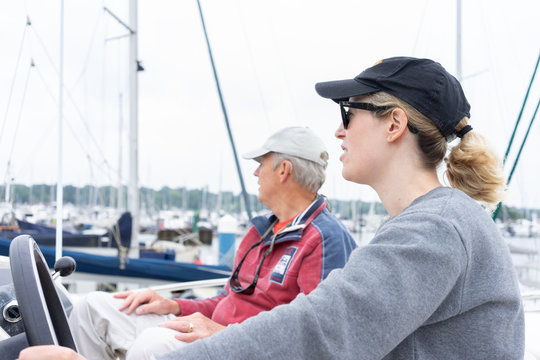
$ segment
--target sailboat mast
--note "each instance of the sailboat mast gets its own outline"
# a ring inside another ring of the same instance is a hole
[[[10,166],[10,162],[8,159],[6,174],[6,179],[5,198],[5,203],[9,203],[10,202],[11,188],[11,183]]]
[[[133,217],[132,230],[132,243],[137,244],[139,227],[139,202],[138,179],[138,72],[139,68],[137,58],[137,0],[130,0],[129,18],[130,24],[129,65],[129,145],[129,175],[128,198],[128,209]]]
[[[458,81],[462,82],[462,19],[461,0],[457,0],[456,23],[456,77]]]
[[[121,92],[119,95],[119,119],[118,142],[119,146],[118,161],[118,182],[117,187],[118,185],[117,196],[117,207],[120,211],[124,211],[125,206],[124,203],[124,199],[122,179],[122,162],[123,154],[122,150],[123,146],[123,112],[122,108],[123,104],[123,95]]]
[[[201,6],[199,0],[197,0],[198,7],[202,25],[205,38],[209,55],[214,77],[221,105],[222,110],[226,125],[230,142],[232,147],[234,158],[241,186],[244,202],[248,216],[249,220],[253,219],[252,218],[251,208],[246,190],[240,165],[238,159],[236,148],[232,134],[224,101],[223,98],[219,81],[210,45],[207,33],[204,19]]]
[[[63,63],[64,41],[64,0],[61,0],[60,11],[60,40],[59,63],[59,94],[58,129],[58,168],[57,181],[56,204],[57,208],[56,217],[56,239],[55,260],[62,258],[63,236],[63,187]]]

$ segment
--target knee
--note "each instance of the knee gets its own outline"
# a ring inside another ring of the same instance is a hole
[[[166,353],[181,347],[184,343],[178,340],[174,337],[175,331],[167,328],[155,327],[151,327],[144,330],[139,334],[126,354],[126,360],[148,360],[153,359],[153,355]]]
[[[151,360],[155,352],[155,347],[151,346],[154,344],[143,341],[139,337],[128,350],[126,354],[125,360]]]

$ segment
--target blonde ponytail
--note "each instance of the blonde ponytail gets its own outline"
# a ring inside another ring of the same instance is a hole
[[[476,200],[480,202],[489,210],[493,210],[496,206],[504,197],[505,184],[501,162],[493,150],[487,143],[484,137],[477,132],[473,130],[466,133],[457,145],[452,148],[449,154],[445,159],[447,167],[446,174],[451,186],[461,190]],[[464,117],[456,127],[458,131],[467,125],[468,119]]]

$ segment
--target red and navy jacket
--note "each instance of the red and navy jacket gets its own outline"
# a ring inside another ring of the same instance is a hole
[[[300,293],[309,294],[334,268],[343,268],[356,244],[344,225],[326,209],[327,204],[323,197],[319,197],[285,228],[278,232],[272,252],[264,259],[259,278],[254,291],[251,295],[233,292],[227,283],[224,293],[216,297],[200,300],[175,299],[181,306],[183,316],[198,312],[223,325],[238,323],[263,311],[269,310],[278,305],[290,303]],[[261,236],[274,224],[276,218],[273,214],[269,216],[260,216],[253,219],[253,225],[240,244],[236,254],[234,268],[253,244],[261,240]],[[239,273],[239,280],[243,287],[248,286],[253,279],[261,258],[270,245],[273,234],[272,229],[262,244],[254,248],[248,253]]]

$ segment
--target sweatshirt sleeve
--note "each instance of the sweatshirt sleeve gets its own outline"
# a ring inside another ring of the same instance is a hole
[[[223,293],[218,296],[201,300],[181,299],[173,299],[180,305],[181,311],[181,316],[186,316],[196,312],[199,312],[209,318],[212,318],[212,315],[217,305],[226,295],[226,293]]]
[[[382,358],[430,318],[453,288],[467,265],[467,255],[458,233],[453,226],[437,215],[423,213],[390,220],[382,226],[376,236],[370,244],[354,251],[345,267],[334,271],[315,289],[308,295],[301,294],[290,304],[276,307],[272,311],[264,312],[239,324],[173,352],[157,358],[161,360],[176,359],[249,359],[332,358]]]

